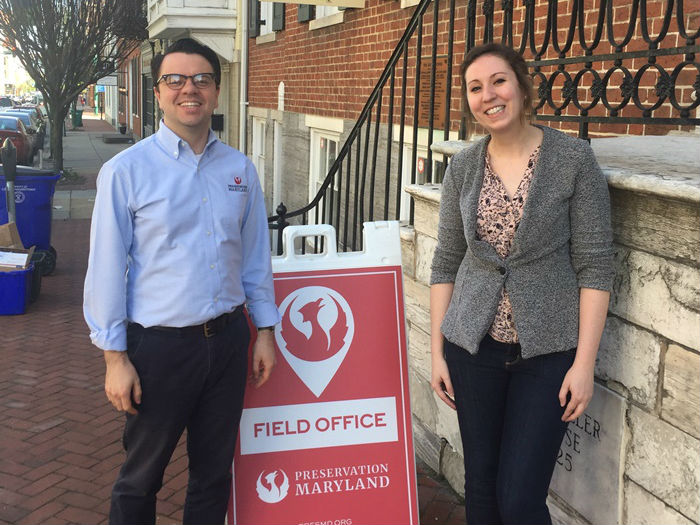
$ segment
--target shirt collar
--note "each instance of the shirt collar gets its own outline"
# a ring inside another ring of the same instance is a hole
[[[169,128],[165,124],[161,119],[159,128],[156,134],[156,138],[168,154],[178,160],[180,153],[180,148],[184,143],[183,139],[182,139]],[[209,128],[207,142],[204,149],[204,152],[214,143],[218,141],[216,134]]]

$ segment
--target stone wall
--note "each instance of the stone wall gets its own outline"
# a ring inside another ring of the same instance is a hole
[[[550,493],[550,505],[554,519],[559,523],[691,524],[700,522],[700,262],[700,176],[696,154],[697,136],[656,138],[638,137],[594,140],[592,145],[610,185],[617,271],[607,324],[596,365],[596,396],[584,415],[570,425],[559,455]],[[409,189],[415,201],[415,226],[402,230],[406,310],[408,326],[411,390],[417,455],[446,477],[458,492],[463,493],[462,451],[455,414],[440,401],[430,388],[429,329],[429,272],[436,241],[440,186],[413,186]]]

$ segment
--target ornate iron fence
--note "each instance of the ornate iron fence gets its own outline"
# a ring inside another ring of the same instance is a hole
[[[499,10],[493,0],[469,0],[466,6],[456,6],[456,1],[421,0],[356,122],[311,203],[290,213],[282,203],[269,219],[271,229],[278,231],[278,252],[281,248],[281,232],[291,221],[329,223],[337,227],[338,250],[357,250],[362,248],[361,229],[363,221],[401,218],[401,184],[416,183],[418,134],[422,102],[427,101],[427,158],[424,182],[440,182],[444,166],[434,174],[432,144],[435,138],[436,104],[448,108],[440,130],[445,141],[451,130],[460,129],[460,137],[464,137],[464,123],[460,123],[460,98],[454,50],[456,43],[464,43],[465,53],[478,43],[499,40],[517,49],[526,57],[537,91],[536,119],[561,127],[577,127],[580,138],[595,134],[640,134],[659,131],[654,126],[700,126],[697,110],[700,100],[699,29],[688,30],[689,24],[700,20],[700,6],[693,4],[692,13],[686,13],[683,0],[630,1],[598,0],[597,7],[588,0],[526,0],[518,6],[513,0],[503,0]],[[446,83],[443,94],[435,92],[438,58],[446,57]],[[403,149],[405,144],[411,145],[410,178],[401,182],[404,169]],[[422,93],[421,68],[426,66],[425,59],[430,59],[429,93]],[[455,30],[456,12],[466,13],[466,29]],[[407,142],[405,132],[410,126],[412,140]],[[408,221],[413,224],[412,202]],[[424,32],[429,33],[430,42],[424,42]],[[316,241],[313,250],[324,248]],[[652,15],[651,6],[659,12]]]

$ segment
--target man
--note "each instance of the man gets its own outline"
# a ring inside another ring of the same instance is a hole
[[[103,350],[106,363],[105,392],[116,409],[127,413],[123,442],[127,456],[112,492],[110,523],[137,524],[155,522],[156,495],[162,485],[163,474],[182,432],[187,429],[189,480],[183,523],[223,523],[230,489],[230,471],[241,412],[247,371],[247,351],[251,335],[243,308],[244,302],[258,331],[252,355],[252,379],[258,387],[267,380],[275,363],[272,328],[280,319],[274,300],[267,224],[262,192],[254,167],[244,155],[217,140],[209,125],[217,104],[221,74],[216,53],[192,40],[183,38],[152,60],[154,91],[164,115],[159,131],[111,159],[101,169],[91,231],[91,248],[85,286],[84,312],[93,343]]]

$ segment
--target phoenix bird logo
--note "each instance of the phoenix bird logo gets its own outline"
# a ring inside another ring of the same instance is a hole
[[[238,176],[237,175],[234,179],[235,183],[237,184],[241,184],[242,180],[242,178]]]
[[[258,496],[263,502],[272,504],[280,502],[287,496],[289,488],[289,480],[285,472],[281,469],[266,474],[263,470],[257,479],[256,488]],[[279,474],[282,478],[279,484],[276,483]]]
[[[302,299],[301,297],[296,298],[284,313],[281,323],[281,336],[286,341],[288,350],[300,358],[310,361],[319,361],[327,359],[335,354],[343,347],[348,330],[347,316],[338,301],[329,294],[298,306]],[[291,315],[293,311],[300,314],[299,328],[293,323]]]
[[[334,289],[322,286],[307,286],[293,291],[282,300],[279,309],[282,314],[282,321],[275,329],[275,337],[278,348],[291,368],[316,397],[320,396],[333,378],[349,351],[354,334],[355,324],[353,313],[346,299]]]

